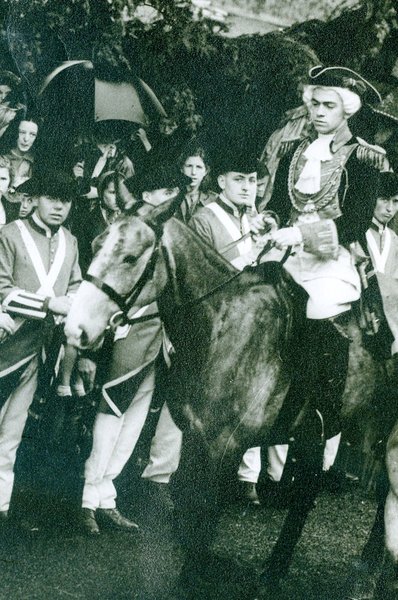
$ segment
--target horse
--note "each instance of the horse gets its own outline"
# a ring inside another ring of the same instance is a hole
[[[249,447],[265,442],[282,408],[290,383],[289,354],[283,351],[293,334],[290,319],[294,297],[300,293],[297,285],[286,277],[279,265],[268,266],[263,273],[253,270],[238,271],[194,232],[171,215],[173,211],[171,203],[159,207],[144,218],[128,215],[121,216],[99,240],[99,249],[75,297],[65,325],[67,341],[81,348],[96,346],[108,325],[134,318],[134,311],[156,299],[161,317],[175,350],[171,367],[172,392],[167,401],[174,420],[184,431],[183,453],[180,468],[185,474],[185,493],[180,506],[181,538],[187,553],[180,581],[191,586],[193,575],[202,569],[208,559],[220,506],[219,497],[220,484],[235,476],[243,452]],[[291,506],[278,540],[260,580],[260,589],[275,588],[286,573],[308,513],[318,492],[320,477],[316,478],[312,469],[306,469],[301,500]],[[351,339],[348,375],[341,410],[342,420],[348,420],[367,406],[373,396],[378,366],[361,342],[361,334],[353,318],[346,328]]]

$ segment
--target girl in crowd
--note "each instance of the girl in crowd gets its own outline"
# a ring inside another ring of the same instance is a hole
[[[188,184],[185,196],[180,208],[179,218],[187,223],[193,215],[200,207],[204,206],[215,199],[217,195],[213,192],[209,190],[209,175],[210,169],[208,164],[206,152],[203,147],[197,144],[193,143],[180,155],[179,164],[181,170],[183,174],[190,178],[191,182]]]
[[[39,124],[37,119],[28,117],[24,117],[16,126],[17,130],[9,133],[11,135],[6,137],[11,141],[5,142],[4,150],[12,165],[13,176],[11,186],[14,190],[25,181],[31,178],[33,168],[35,152],[39,130]]]

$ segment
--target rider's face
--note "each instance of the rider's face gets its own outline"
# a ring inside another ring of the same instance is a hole
[[[398,194],[388,198],[378,198],[375,206],[374,216],[379,222],[383,224],[387,224],[390,220],[394,218],[398,211]]]
[[[256,172],[246,173],[231,171],[218,176],[218,183],[225,197],[236,206],[244,205],[250,207],[254,205],[257,187],[257,176]]]
[[[316,131],[321,134],[332,134],[338,129],[346,119],[343,102],[339,95],[334,90],[326,88],[315,88],[313,92],[310,108],[310,117]]]

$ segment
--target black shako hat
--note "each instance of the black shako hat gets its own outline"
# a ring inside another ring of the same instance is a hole
[[[18,186],[17,192],[33,197],[47,196],[52,198],[56,198],[62,201],[69,202],[77,197],[77,186],[73,177],[63,171],[51,169],[38,171],[33,174],[32,178]]]
[[[132,179],[132,186],[137,197],[141,197],[143,193],[165,188],[173,188],[177,187],[184,191],[191,181],[190,178],[183,174],[179,168],[176,160],[172,160],[168,153],[161,148],[150,151],[140,163],[136,167],[135,173]]]
[[[361,99],[363,103],[367,103],[372,105],[381,103],[382,99],[376,88],[360,75],[354,71],[346,67],[336,66],[327,67],[319,65],[310,69],[309,74],[309,84],[330,87],[340,87],[345,88],[357,94]]]
[[[380,198],[389,198],[398,195],[398,174],[391,172],[383,172],[379,174],[378,183],[378,189],[377,196]]]
[[[215,154],[212,166],[212,172],[215,177],[231,172],[237,172],[247,174],[257,172],[259,168],[259,164],[256,156],[245,148],[244,142],[239,144],[228,144],[228,143]]]

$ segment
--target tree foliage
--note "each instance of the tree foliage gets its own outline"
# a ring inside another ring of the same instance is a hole
[[[321,61],[327,64],[344,64],[372,74],[381,73],[386,81],[390,75],[394,58],[391,41],[397,34],[397,3],[393,0],[364,0],[326,22],[312,20],[286,31],[231,39],[214,34],[215,23],[202,15],[193,0],[153,0],[147,2],[136,0],[0,0],[0,14],[3,23],[2,32],[3,66],[19,71],[26,83],[34,100],[45,76],[63,59],[92,59],[99,73],[103,67],[116,81],[129,70],[149,83],[165,106],[168,116],[160,125],[162,131],[183,139],[199,132],[220,137],[241,128],[254,147],[262,145],[284,111],[298,103],[297,88],[311,66]]]

